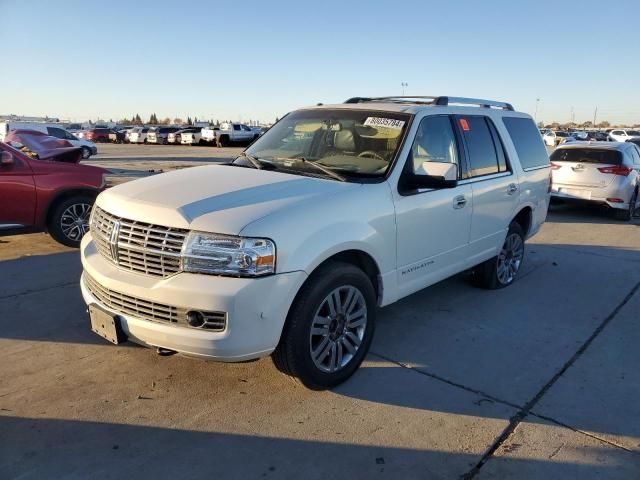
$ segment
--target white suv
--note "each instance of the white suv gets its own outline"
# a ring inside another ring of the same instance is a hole
[[[127,339],[162,351],[224,361],[242,361],[271,355],[277,367],[312,388],[329,388],[347,379],[359,366],[372,343],[377,309],[469,268],[475,284],[495,290],[513,283],[524,259],[524,240],[537,232],[547,216],[550,186],[550,161],[532,117],[514,111],[510,104],[485,100],[444,97],[397,98],[353,98],[342,104],[310,107],[289,113],[232,163],[178,170],[116,186],[99,195],[81,249],[84,272],[80,284],[94,331],[116,344]]]

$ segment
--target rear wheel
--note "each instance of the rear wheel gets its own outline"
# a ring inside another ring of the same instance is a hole
[[[635,190],[629,202],[629,205],[627,209],[614,209],[614,216],[617,220],[624,221],[630,221],[635,215],[637,211],[638,194],[638,190]]]
[[[524,234],[520,225],[513,221],[510,225],[503,247],[498,255],[475,267],[472,273],[472,280],[475,285],[487,289],[499,289],[507,286],[514,282],[524,259]]]
[[[58,242],[68,246],[78,248],[83,237],[89,228],[89,219],[94,199],[88,196],[80,195],[65,200],[58,204],[54,209],[49,222],[48,229],[51,236]]]
[[[301,289],[291,308],[278,346],[272,355],[273,361],[279,370],[298,379],[307,387],[313,389],[324,389],[333,387],[347,380],[360,365],[369,349],[375,329],[376,297],[371,281],[363,271],[352,265],[340,262],[330,262],[316,272]]]

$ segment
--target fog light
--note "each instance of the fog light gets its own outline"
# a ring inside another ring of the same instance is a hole
[[[188,323],[191,327],[202,327],[205,321],[204,317],[201,312],[195,311],[189,311],[187,315]]]

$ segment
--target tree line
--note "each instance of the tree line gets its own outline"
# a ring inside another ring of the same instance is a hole
[[[192,118],[189,116],[185,119],[178,117],[172,119],[167,117],[159,119],[156,113],[152,113],[147,122],[144,122],[142,118],[138,113],[129,118],[125,117],[117,121],[116,123],[122,125],[193,125],[199,122],[206,121],[211,126],[220,126],[221,123],[231,123],[231,120],[222,120],[224,121],[209,119],[211,120],[200,120],[196,117]],[[248,122],[249,126],[253,124],[257,125],[261,122],[250,120]]]

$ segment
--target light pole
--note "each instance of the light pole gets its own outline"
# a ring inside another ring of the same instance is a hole
[[[537,118],[538,108],[540,100],[540,98],[536,98],[536,103],[535,107],[534,120],[537,126]]]
[[[401,82],[402,92],[403,97],[405,94],[405,87],[408,87],[408,83],[404,82]]]

